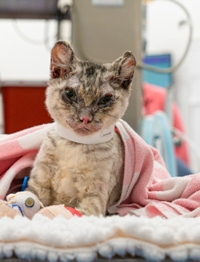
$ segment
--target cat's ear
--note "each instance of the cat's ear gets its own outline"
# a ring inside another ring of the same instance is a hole
[[[58,41],[54,46],[52,49],[51,54],[50,72],[51,78],[61,78],[65,76],[74,70],[74,65],[76,61],[76,58],[73,50],[69,44],[70,43],[68,43],[64,41]]]
[[[126,51],[123,55],[123,56],[119,58],[113,63],[113,67],[115,75],[113,78],[113,81],[119,84],[122,88],[127,89],[132,81],[136,65],[136,61],[134,56],[130,51]],[[112,82],[112,79],[111,80]]]

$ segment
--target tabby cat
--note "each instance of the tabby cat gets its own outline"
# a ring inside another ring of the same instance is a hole
[[[37,195],[44,206],[63,204],[75,208],[85,215],[106,215],[109,207],[113,205],[120,197],[123,177],[123,171],[124,151],[122,142],[120,136],[116,133],[114,128],[115,124],[124,114],[128,105],[136,61],[132,53],[127,50],[122,56],[112,63],[104,64],[100,64],[78,60],[70,45],[64,41],[58,41],[53,48],[51,52],[50,78],[46,93],[46,106],[49,113],[55,122],[55,129],[51,130],[43,142],[35,161],[28,184],[28,189]]]

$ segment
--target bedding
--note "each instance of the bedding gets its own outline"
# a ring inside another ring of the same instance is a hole
[[[200,259],[200,217],[194,218],[174,217],[169,219],[165,219],[160,217],[151,218],[145,217],[137,217],[130,215],[122,217],[116,215],[104,218],[102,217],[74,217],[68,220],[61,216],[58,216],[52,220],[42,215],[36,214],[31,221],[25,217],[17,216],[13,219],[6,217],[0,218],[0,258],[10,258],[15,256],[26,261],[36,259],[42,261],[70,261],[74,260],[80,262],[93,261],[98,258],[105,258],[110,259],[114,257],[121,258],[124,262],[126,257],[132,258],[138,256],[149,261],[161,261],[167,258],[173,261],[179,261],[196,260]]]
[[[96,257],[111,258],[115,256],[133,256],[138,255],[152,261],[162,261],[166,256],[176,261],[183,261],[187,259],[200,259],[200,188],[200,174],[171,178],[161,157],[157,150],[146,144],[138,134],[134,132],[126,122],[120,120],[116,125],[116,131],[121,137],[124,144],[125,153],[124,158],[124,179],[121,197],[118,202],[108,210],[111,216],[103,217],[84,216],[80,217],[74,216],[68,220],[59,214],[53,219],[38,213],[31,219],[17,215],[11,218],[5,215],[0,218],[0,258],[6,258],[15,255],[20,258],[56,261],[64,261],[76,259],[78,261],[93,261]],[[0,200],[4,200],[7,194],[21,190],[23,177],[28,175],[40,146],[48,131],[57,127],[55,123],[33,127],[10,135],[1,136],[0,141]]]

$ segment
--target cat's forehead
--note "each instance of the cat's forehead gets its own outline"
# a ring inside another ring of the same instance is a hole
[[[80,61],[76,67],[76,73],[68,79],[68,85],[76,87],[82,91],[86,93],[95,93],[101,90],[102,85],[103,85],[107,82],[108,78],[108,71],[106,67],[106,66],[89,62],[84,62]]]
[[[74,88],[78,91],[84,92],[86,93],[101,90],[104,85],[105,87],[105,81],[102,81],[104,80],[99,78],[95,78],[95,80],[91,81],[86,77],[82,76],[81,78],[79,74],[74,74],[64,82],[62,88],[66,86],[66,85],[70,87]]]
[[[96,76],[102,76],[107,70],[106,66],[102,64],[93,63],[88,61],[83,61],[79,62],[79,68],[82,72],[82,74],[89,78],[92,78]]]
[[[104,65],[92,63],[93,62],[80,62],[77,67],[77,75],[80,81],[83,85],[86,88],[90,88],[88,89],[98,88],[102,83],[106,81],[107,72],[107,68]]]
[[[67,81],[67,85],[73,87],[77,87],[81,85],[81,83],[79,79],[76,74],[74,75],[72,75]]]

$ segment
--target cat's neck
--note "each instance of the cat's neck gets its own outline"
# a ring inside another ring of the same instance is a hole
[[[104,143],[112,139],[114,135],[115,131],[114,130],[114,126],[110,126],[110,127],[106,129],[100,130],[99,131],[94,133],[94,134],[82,136],[77,134],[73,130],[66,128],[58,123],[56,123],[56,128],[58,135],[70,141],[71,141],[82,144],[97,144]]]

